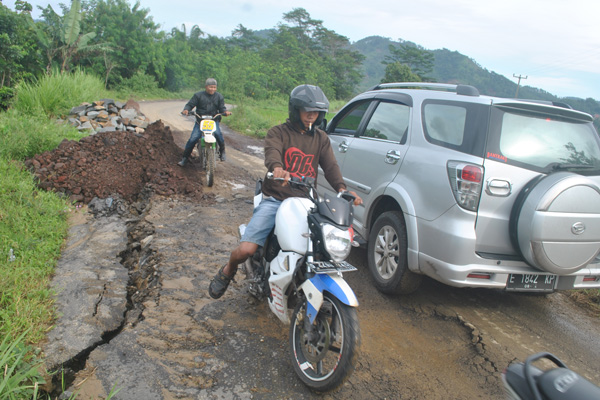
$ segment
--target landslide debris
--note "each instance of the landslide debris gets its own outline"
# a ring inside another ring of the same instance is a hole
[[[177,166],[182,150],[175,144],[170,128],[165,126],[161,121],[156,121],[148,126],[143,133],[132,131],[116,131],[100,132],[84,137],[78,141],[65,140],[55,149],[35,156],[25,161],[26,167],[30,169],[38,180],[38,186],[44,189],[62,193],[76,203],[88,203],[95,198],[106,198],[116,193],[129,202],[136,201],[139,193],[143,190],[166,196],[181,195],[198,200],[207,198],[203,194],[200,167],[193,162],[184,168]]]

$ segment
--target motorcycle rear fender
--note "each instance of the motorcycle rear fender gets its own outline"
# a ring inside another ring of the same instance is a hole
[[[328,292],[334,296],[343,303],[349,306],[358,307],[358,301],[353,291],[345,280],[337,274],[317,274],[306,281],[300,286],[300,290],[303,291],[307,300],[307,316],[312,324],[316,316],[323,303],[323,292]]]

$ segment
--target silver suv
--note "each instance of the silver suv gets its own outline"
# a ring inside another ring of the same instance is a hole
[[[589,115],[559,104],[482,96],[473,86],[421,83],[380,84],[354,98],[337,113],[326,129],[348,188],[357,192],[364,199],[364,205],[355,208],[354,228],[367,242],[369,268],[377,288],[384,293],[409,293],[417,289],[423,274],[451,286],[496,288],[509,290],[546,292],[577,288],[600,288],[600,141]],[[320,191],[333,191],[325,182],[321,182]]]

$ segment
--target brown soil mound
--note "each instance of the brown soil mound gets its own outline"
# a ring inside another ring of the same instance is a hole
[[[55,150],[37,155],[25,163],[33,172],[38,179],[40,188],[63,193],[75,202],[88,204],[94,197],[105,198],[117,194],[127,201],[135,201],[143,189],[149,190],[161,196],[183,195],[196,199],[202,198],[201,170],[193,163],[183,168],[178,166],[182,151],[174,142],[170,128],[157,121],[149,126],[143,134],[139,133],[117,131],[100,133],[82,138],[79,142],[64,140]]]

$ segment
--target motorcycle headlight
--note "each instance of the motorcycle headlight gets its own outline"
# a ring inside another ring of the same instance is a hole
[[[348,256],[351,250],[351,246],[352,240],[350,230],[342,230],[331,225],[325,224],[323,227],[323,237],[326,251],[328,252],[333,261],[339,262],[345,260]]]

